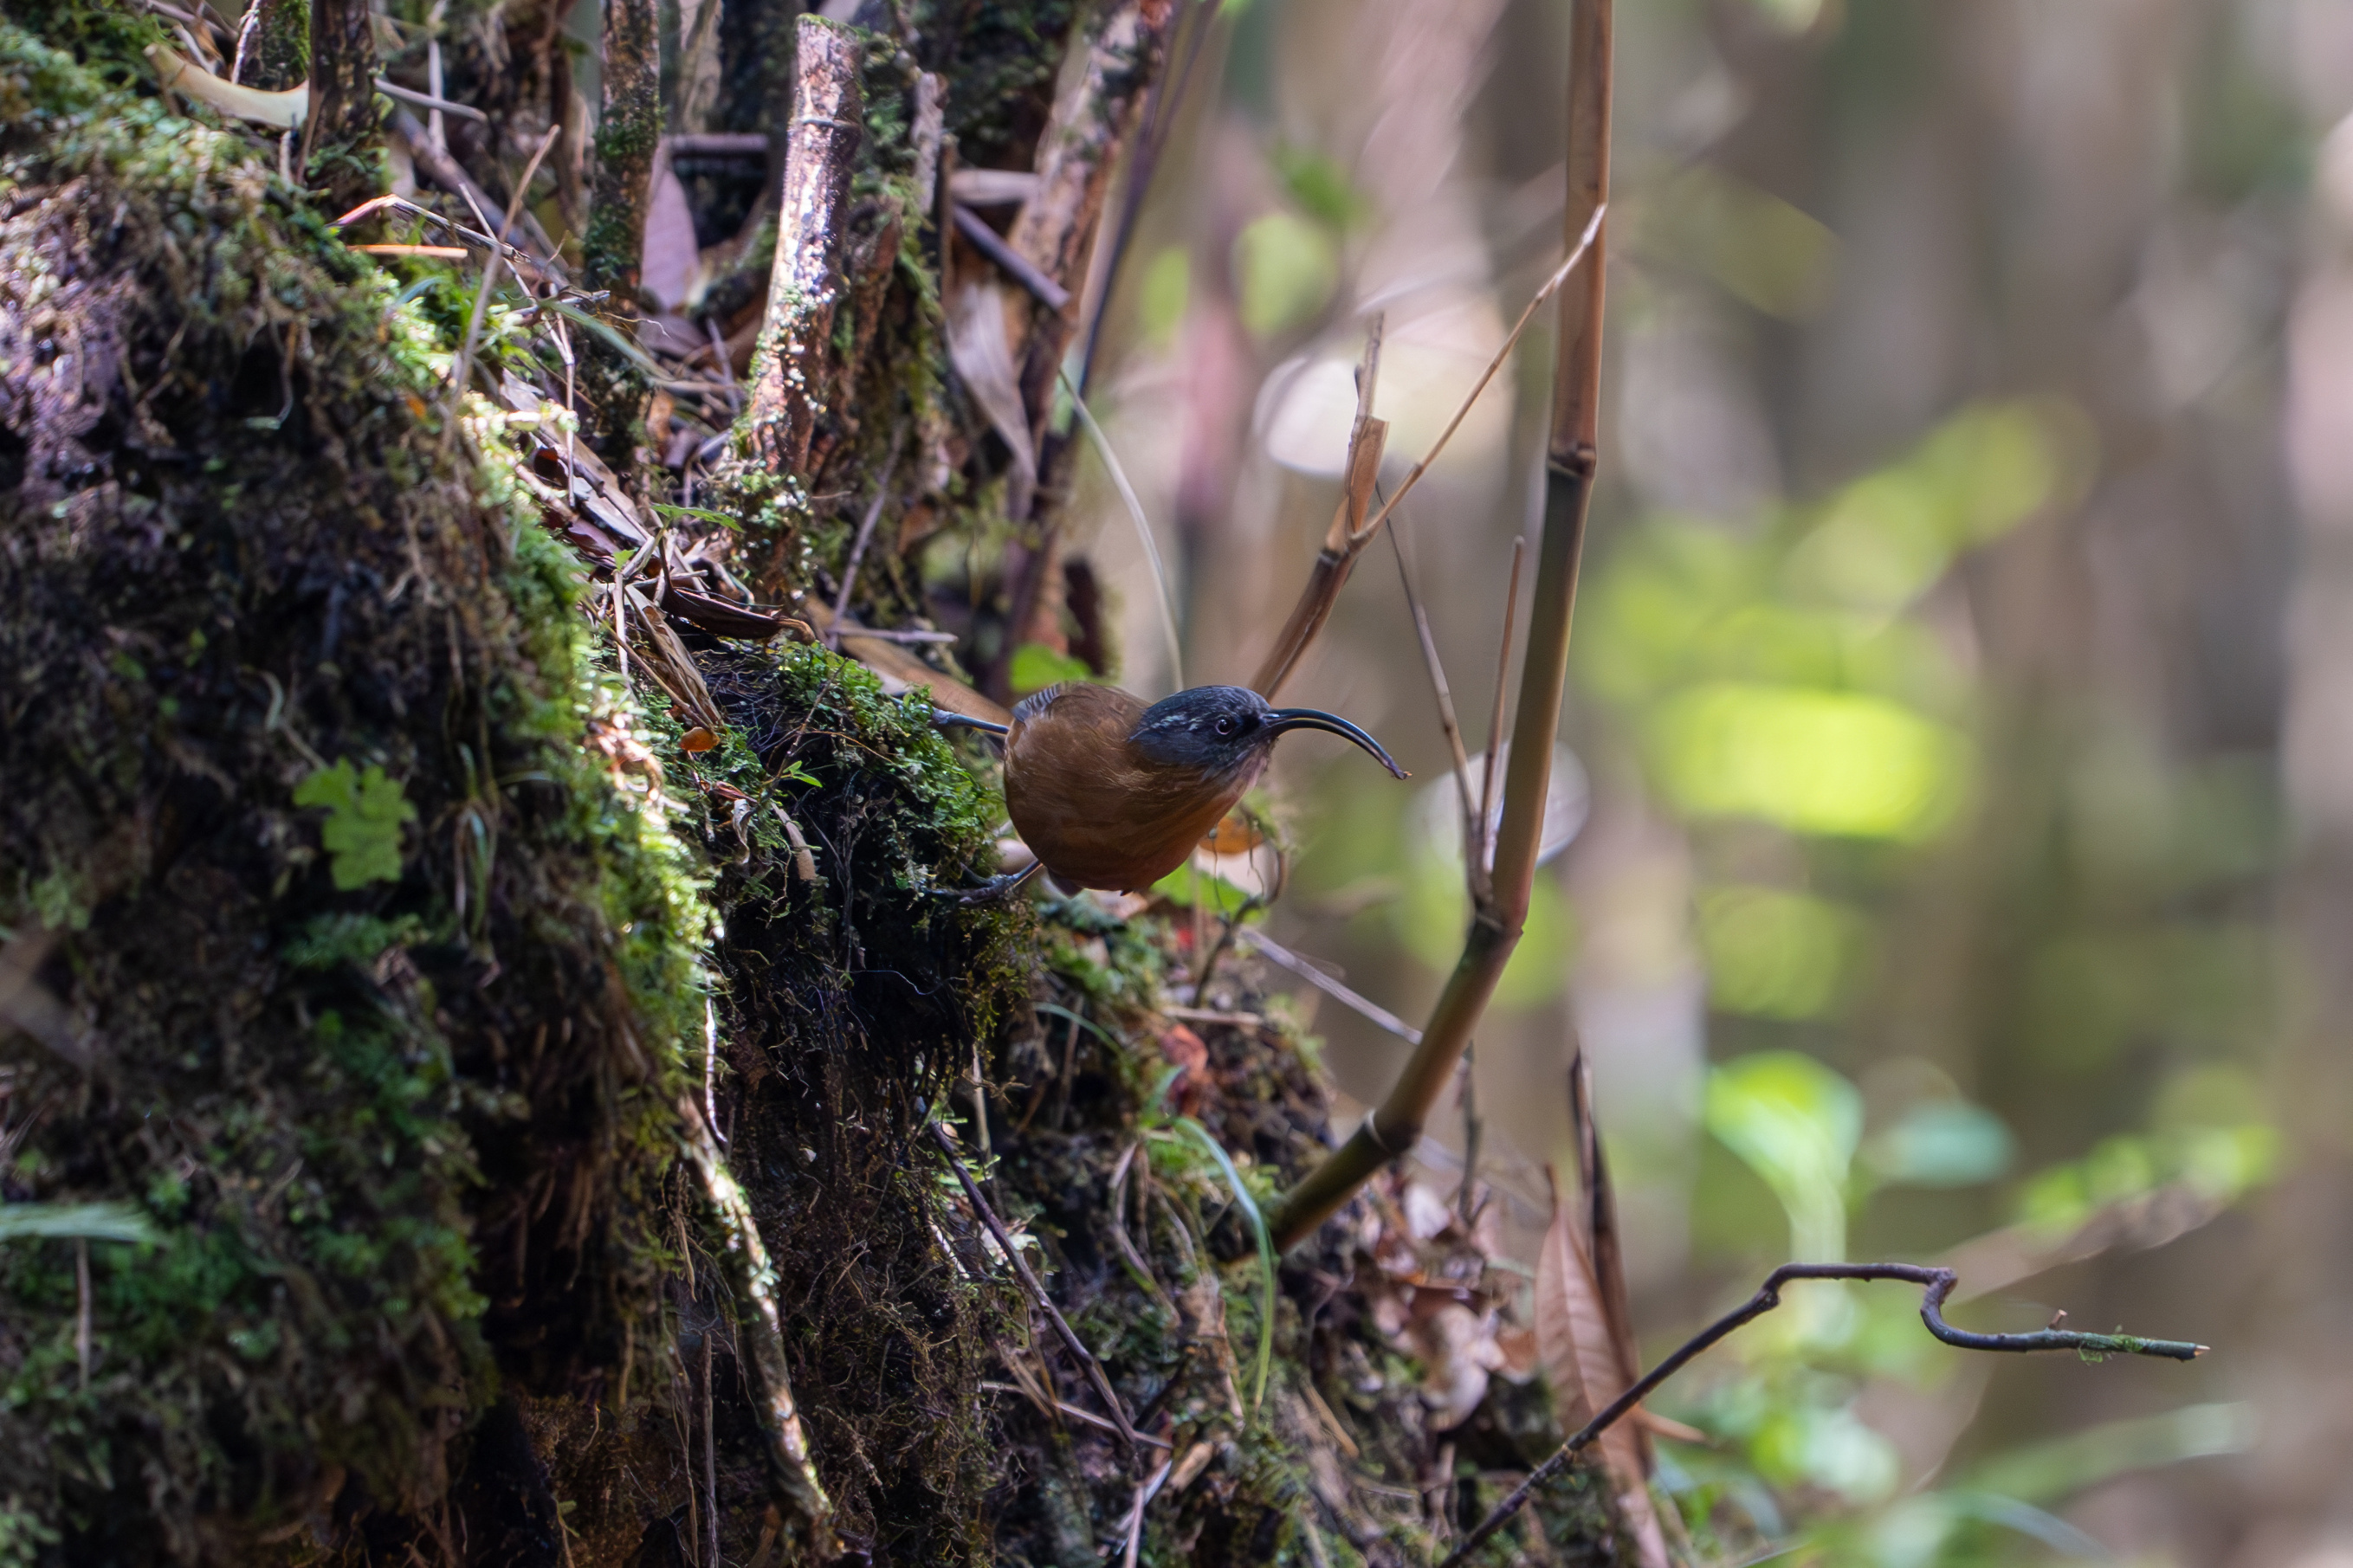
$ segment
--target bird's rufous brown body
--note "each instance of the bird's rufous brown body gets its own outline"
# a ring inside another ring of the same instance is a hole
[[[1005,793],[1012,825],[1056,883],[1070,888],[1142,890],[1179,868],[1263,772],[1277,735],[1293,728],[1317,728],[1349,738],[1404,777],[1370,736],[1336,717],[1310,710],[1272,710],[1253,693],[1239,688],[1197,688],[1151,706],[1115,688],[1074,682],[1037,693],[1017,706],[1005,743]]]

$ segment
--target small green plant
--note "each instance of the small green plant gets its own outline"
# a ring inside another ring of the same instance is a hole
[[[297,806],[324,806],[330,814],[322,830],[322,844],[332,855],[331,872],[335,888],[348,891],[375,880],[398,881],[401,875],[400,840],[402,825],[417,820],[416,807],[405,798],[402,783],[385,777],[380,766],[373,765],[358,774],[348,759],[339,759],[332,766],[315,771],[296,786],[292,798]]]

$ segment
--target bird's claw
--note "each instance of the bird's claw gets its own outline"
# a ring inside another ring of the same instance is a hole
[[[966,905],[999,900],[1011,896],[1040,871],[1043,863],[1034,860],[1019,871],[993,877],[976,888],[961,889],[934,889],[936,896],[949,898]]]

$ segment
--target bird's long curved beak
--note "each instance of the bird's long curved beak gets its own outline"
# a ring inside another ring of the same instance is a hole
[[[1375,758],[1398,780],[1408,779],[1410,775],[1398,765],[1382,746],[1367,732],[1345,720],[1325,711],[1309,709],[1285,709],[1272,710],[1270,732],[1278,733],[1296,729],[1313,729],[1338,735],[1352,742]]]

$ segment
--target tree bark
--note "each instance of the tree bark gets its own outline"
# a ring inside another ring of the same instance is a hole
[[[594,144],[596,163],[593,202],[583,242],[586,288],[608,294],[604,311],[624,334],[632,331],[641,310],[638,295],[651,176],[661,128],[657,0],[608,0],[604,8],[601,108]],[[595,443],[607,460],[626,472],[635,468],[635,448],[649,435],[642,427],[649,390],[641,373],[618,351],[600,340],[593,342],[582,367]],[[657,441],[668,432],[652,432]]]

